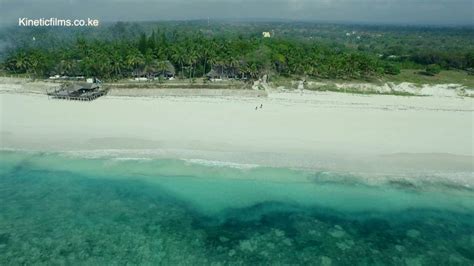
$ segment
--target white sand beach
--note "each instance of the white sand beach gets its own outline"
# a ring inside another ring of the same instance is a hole
[[[359,170],[389,173],[412,170],[432,174],[438,171],[466,172],[473,176],[473,143],[474,107],[472,98],[448,97],[409,97],[378,95],[362,95],[326,92],[274,92],[265,97],[223,96],[205,97],[140,97],[106,96],[91,102],[80,102],[48,99],[47,95],[3,90],[0,96],[0,115],[1,149],[28,149],[52,151],[93,152],[97,154],[114,153],[131,153],[139,156],[152,156],[258,165],[299,167],[351,171]]]

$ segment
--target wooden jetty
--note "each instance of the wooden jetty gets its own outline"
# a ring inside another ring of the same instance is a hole
[[[108,90],[102,88],[99,83],[65,83],[58,89],[52,92],[48,92],[47,94],[54,99],[72,100],[79,101],[91,101],[96,99],[107,94]]]

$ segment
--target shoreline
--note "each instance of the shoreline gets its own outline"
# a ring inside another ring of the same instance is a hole
[[[142,97],[106,96],[89,103],[55,100],[51,100],[40,94],[10,92],[0,94],[1,103],[0,148],[62,152],[128,151],[142,153],[146,151],[164,158],[218,161],[274,167],[287,167],[335,171],[418,175],[438,173],[463,173],[462,182],[474,179],[472,127],[474,121],[472,99],[445,97],[406,97],[379,95],[358,95],[329,92],[269,92],[268,97],[206,96],[176,96]],[[264,108],[255,110],[262,103]]]
[[[13,154],[33,156],[58,156],[66,159],[92,161],[101,160],[113,163],[132,161],[138,164],[171,161],[176,161],[188,165],[207,167],[211,169],[231,169],[244,172],[262,169],[269,169],[300,172],[309,175],[318,175],[322,174],[339,175],[342,179],[325,180],[329,182],[347,182],[371,186],[390,185],[423,189],[425,185],[458,189],[474,189],[474,184],[472,168],[466,167],[473,157],[448,154],[396,154],[377,157],[365,158],[361,160],[338,159],[325,157],[318,160],[302,161],[302,156],[298,156],[286,154],[259,154],[188,150],[161,150],[157,149],[147,150],[108,149],[104,150],[99,149],[75,150],[41,150],[6,148],[0,148],[0,154]],[[278,182],[312,182],[308,179],[294,180],[281,179],[273,176],[263,176],[263,180]],[[263,156],[269,156],[272,160],[265,160]],[[441,165],[432,164],[443,161]],[[232,179],[241,179],[234,176]],[[299,163],[294,163],[299,159]]]

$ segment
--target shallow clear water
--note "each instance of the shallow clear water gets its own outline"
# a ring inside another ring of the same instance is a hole
[[[116,158],[81,158],[62,154],[2,151],[0,155],[0,264],[126,264],[244,264],[403,265],[474,265],[474,191],[470,188],[444,183],[411,182],[404,179],[389,179],[376,185],[365,182],[367,178],[348,174],[259,167],[251,168],[239,168],[234,165],[205,164],[179,160],[120,160]]]

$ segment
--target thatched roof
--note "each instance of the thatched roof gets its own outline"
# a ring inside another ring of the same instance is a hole
[[[165,71],[173,75],[175,75],[176,71],[174,66],[170,61],[166,60],[166,61],[159,62],[159,64],[164,63],[165,65]]]
[[[211,71],[206,74],[206,77],[211,78],[219,78],[221,76],[215,69],[211,69]]]
[[[96,83],[88,83],[82,82],[80,83],[68,83],[64,85],[62,89],[69,92],[69,93],[72,92],[82,90],[91,90],[100,88],[100,86]]]
[[[133,76],[139,76],[156,75],[160,75],[164,73],[165,75],[174,76],[176,72],[175,68],[171,62],[167,60],[166,61],[162,61],[154,60],[151,64],[143,68],[139,68],[135,69],[132,73]]]
[[[206,77],[211,78],[217,78],[224,77],[228,78],[230,77],[234,77],[240,73],[239,69],[235,67],[231,67],[219,65],[212,67],[211,71],[206,74]]]

